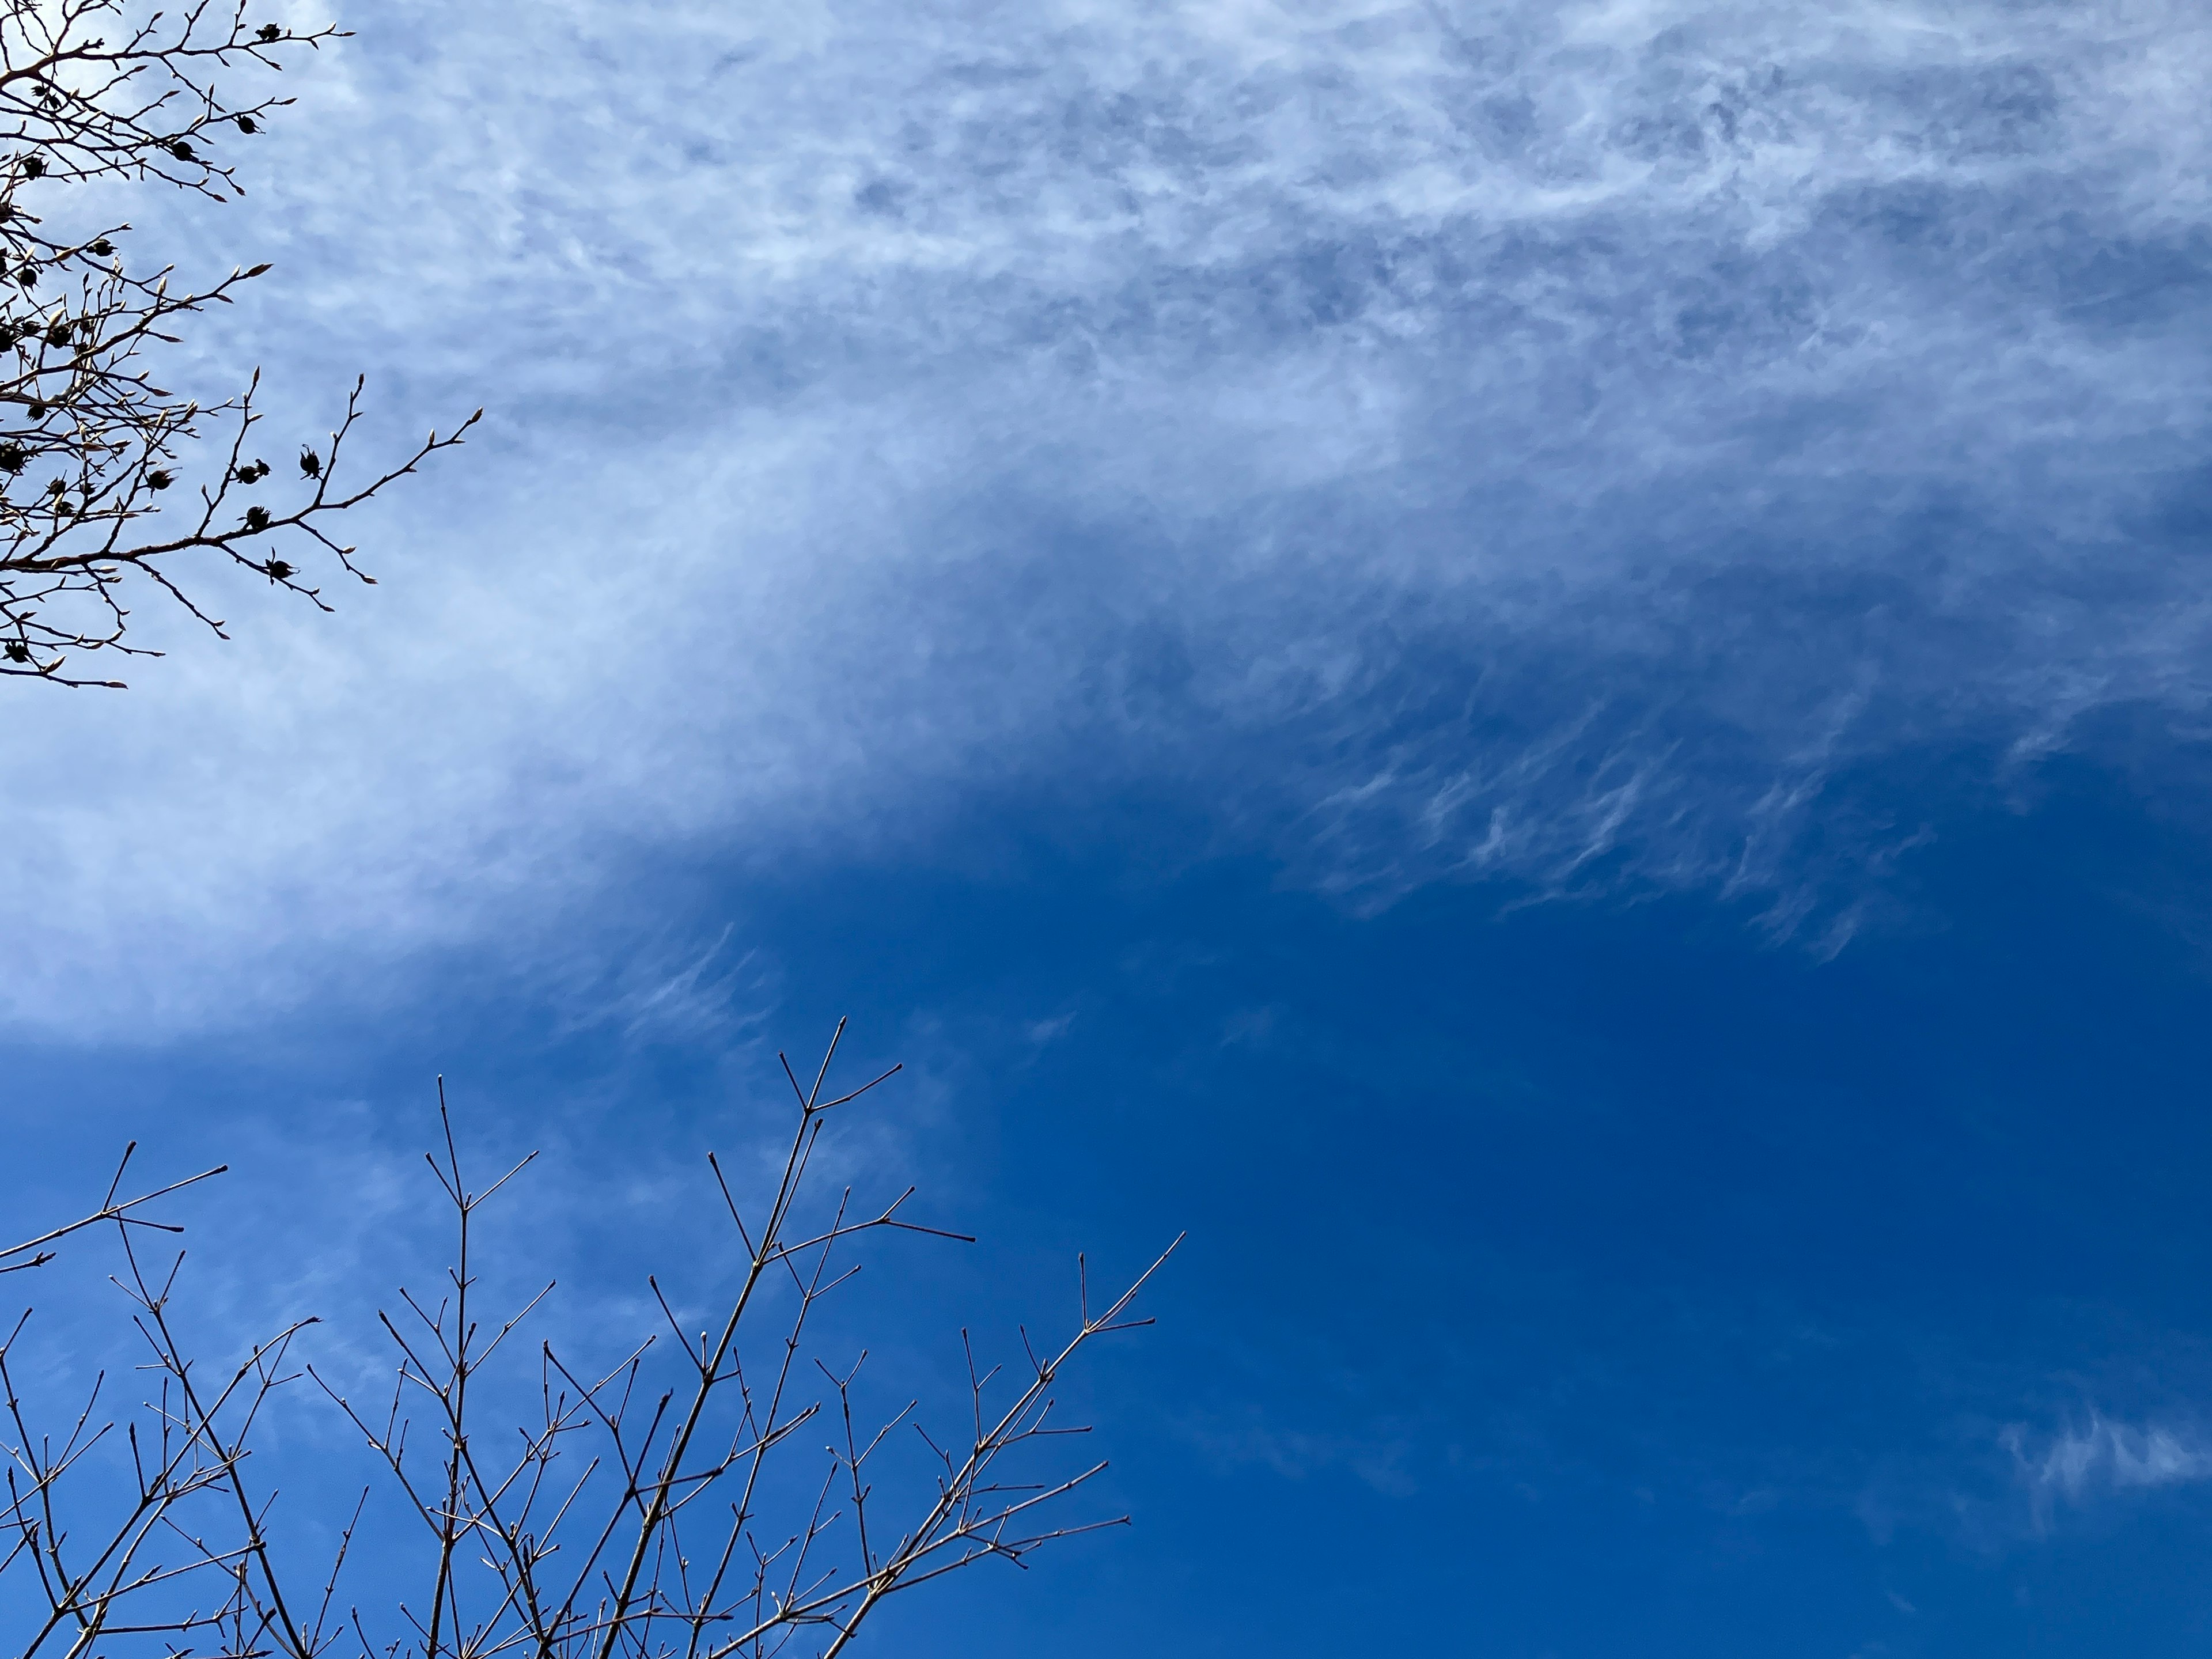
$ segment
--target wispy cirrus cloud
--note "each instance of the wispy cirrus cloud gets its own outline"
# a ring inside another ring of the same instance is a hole
[[[2079,1504],[2109,1497],[2212,1480],[2212,1444],[2195,1425],[2151,1421],[2136,1425],[2112,1419],[2092,1408],[2085,1422],[2071,1425],[2047,1437],[2032,1437],[2023,1425],[2012,1425],[2003,1432],[2000,1442],[2013,1460],[2017,1478],[2027,1491],[2038,1528],[2048,1528],[2057,1502]]]
[[[2081,711],[2128,700],[2193,712],[2205,702],[2202,494],[2212,276],[2203,21],[2182,6],[1776,7],[1280,4],[789,6],[771,18],[579,3],[530,9],[399,4],[349,17],[360,38],[307,71],[241,217],[144,222],[210,260],[247,246],[281,269],[204,369],[266,355],[285,420],[309,421],[306,392],[363,364],[410,422],[492,404],[485,440],[363,533],[386,586],[322,622],[236,595],[237,646],[190,642],[127,698],[41,705],[7,732],[9,924],[62,939],[8,989],[9,1017],[46,1030],[164,1030],[253,1015],[341,975],[368,985],[428,945],[474,945],[672,853],[872,846],[927,835],[978,787],[1139,781],[1188,793],[1224,832],[1359,903],[1470,874],[1559,888],[1628,880],[1756,896],[1778,930],[1840,941],[1863,890],[1921,828],[1837,799],[1835,777],[1911,743],[2062,744]]]

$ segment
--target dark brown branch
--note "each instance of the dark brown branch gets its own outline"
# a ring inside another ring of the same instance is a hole
[[[276,70],[285,57],[341,36],[332,27],[300,33],[276,24],[249,24],[246,4],[204,0],[145,15],[120,0],[0,0],[0,674],[72,686],[120,684],[76,672],[70,663],[83,653],[159,654],[131,641],[126,592],[141,581],[222,638],[227,625],[197,597],[211,565],[240,567],[326,611],[331,608],[308,570],[317,565],[372,582],[329,525],[461,441],[482,411],[442,438],[434,433],[404,461],[341,486],[342,461],[360,413],[361,381],[327,440],[300,441],[289,505],[250,498],[273,469],[246,447],[262,418],[253,406],[258,375],[239,397],[204,404],[156,386],[147,362],[194,319],[270,269],[257,264],[203,289],[173,286],[168,267],[134,272],[124,252],[127,224],[82,237],[57,238],[38,210],[57,190],[95,179],[154,180],[221,202],[241,191],[227,147],[259,132],[289,99],[234,97],[233,74]],[[180,460],[194,442],[227,427],[228,455],[216,479],[189,493],[178,489]]]

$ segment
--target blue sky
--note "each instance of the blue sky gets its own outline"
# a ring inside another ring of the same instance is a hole
[[[1147,1333],[1079,1383],[1135,1528],[904,1609],[885,1651],[1322,1655],[1404,1647],[1517,1656],[2195,1653],[2212,1624],[2202,1064],[2212,895],[2205,442],[2212,426],[2212,28],[2185,6],[1141,3],[485,6],[341,9],[356,37],[297,71],[298,107],[245,155],[248,198],[217,211],[134,199],[130,214],[185,264],[276,264],[179,368],[216,387],[259,362],[280,417],[311,425],[360,368],[388,443],[487,404],[483,432],[360,529],[378,585],[319,617],[240,588],[222,647],[147,609],[177,648],[123,696],[29,696],[3,730],[1,1058],[21,1205],[60,1206],[131,1134],[166,1163],[228,1157],[228,1191],[191,1211],[210,1341],[308,1308],[330,1315],[332,1364],[368,1365],[367,1311],[426,1259],[410,1171],[442,1071],[477,1146],[548,1149],[516,1245],[559,1266],[564,1331],[628,1328],[645,1270],[706,1250],[696,1155],[770,1133],[773,1058],[851,1013],[859,1054],[908,1067],[839,1156],[983,1238],[963,1256],[893,1253],[883,1340],[929,1380],[962,1322],[1000,1337],[1065,1310],[1073,1251],[1129,1270],[1188,1228]]]

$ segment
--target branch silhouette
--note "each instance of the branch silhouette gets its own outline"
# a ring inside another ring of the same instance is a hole
[[[284,59],[343,36],[333,26],[298,33],[278,22],[250,23],[245,0],[202,0],[155,12],[125,0],[0,0],[0,673],[70,686],[123,684],[73,666],[79,657],[159,655],[129,640],[131,592],[143,585],[173,601],[221,638],[227,626],[200,597],[206,560],[240,567],[327,611],[316,567],[371,583],[335,530],[337,519],[463,440],[482,410],[442,436],[434,431],[410,455],[346,481],[364,382],[357,379],[335,429],[298,445],[297,476],[261,490],[274,469],[252,449],[264,417],[253,404],[259,374],[237,395],[207,405],[157,386],[149,357],[270,267],[259,263],[201,289],[174,285],[173,267],[134,270],[123,252],[129,224],[62,236],[39,210],[73,186],[106,179],[163,184],[217,203],[242,193],[229,155],[293,100],[232,95],[237,76],[281,70]],[[195,443],[227,433],[222,466],[194,489],[179,489],[181,470]]]
[[[857,1243],[896,1232],[972,1244],[969,1237],[906,1218],[911,1188],[882,1205],[859,1206],[850,1188],[817,1194],[814,1175],[826,1125],[899,1069],[839,1093],[827,1086],[845,1024],[841,1021],[810,1084],[785,1066],[795,1110],[789,1142],[749,1203],[716,1154],[700,1201],[728,1228],[727,1292],[714,1317],[687,1316],[657,1273],[647,1280],[663,1329],[631,1332],[595,1364],[519,1336],[556,1288],[550,1279],[501,1312],[485,1312],[483,1213],[531,1169],[534,1152],[477,1187],[439,1084],[440,1146],[426,1158],[454,1245],[436,1293],[401,1291],[377,1321],[396,1360],[389,1400],[357,1405],[338,1379],[292,1358],[314,1320],[291,1322],[212,1378],[190,1355],[171,1313],[182,1255],[151,1260],[143,1241],[175,1226],[143,1212],[221,1169],[122,1200],[129,1152],[99,1207],[0,1253],[0,1264],[37,1266],[88,1227],[112,1226],[151,1398],[136,1413],[102,1417],[103,1376],[58,1437],[38,1431],[15,1384],[22,1319],[0,1346],[8,1472],[0,1515],[0,1609],[33,1613],[15,1645],[22,1659],[121,1652],[320,1659],[342,1645],[363,1659],[764,1659],[786,1653],[836,1659],[889,1598],[990,1559],[1024,1566],[1038,1548],[1128,1520],[1065,1512],[1105,1463],[1066,1461],[1062,1444],[1090,1431],[1056,1416],[1056,1382],[1096,1339],[1149,1324],[1131,1309],[1176,1245],[1100,1307],[1079,1256],[1073,1328],[1040,1353],[1024,1334],[1016,1373],[981,1364],[965,1330],[966,1403],[957,1431],[931,1432],[917,1395],[873,1391],[867,1354],[818,1334],[817,1315],[858,1273]],[[252,1466],[253,1431],[277,1389],[308,1376],[380,1465],[420,1555],[401,1537],[380,1540],[380,1566],[410,1559],[418,1592],[379,1612],[339,1602],[368,1498],[364,1491],[309,1592],[296,1589],[297,1554],[270,1523],[273,1492]]]

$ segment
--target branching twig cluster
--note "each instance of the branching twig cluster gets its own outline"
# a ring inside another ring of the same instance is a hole
[[[318,1597],[294,1600],[245,1470],[248,1437],[301,1325],[252,1350],[219,1390],[203,1389],[167,1318],[175,1271],[143,1272],[131,1237],[153,1194],[122,1202],[0,1255],[27,1267],[63,1235],[105,1221],[123,1233],[125,1289],[160,1388],[141,1429],[126,1429],[136,1497],[83,1545],[56,1519],[55,1493],[113,1426],[94,1428],[99,1389],[59,1447],[33,1436],[0,1352],[13,1436],[6,1556],[0,1574],[33,1573],[44,1613],[22,1655],[110,1653],[125,1636],[156,1639],[164,1651],[316,1659],[343,1642],[384,1659],[761,1659],[791,1650],[832,1659],[887,1597],[988,1559],[1019,1563],[1041,1545],[1127,1518],[1060,1522],[1051,1506],[1103,1469],[1036,1468],[1029,1455],[1085,1430],[1054,1419],[1054,1382],[1093,1337],[1143,1324],[1128,1310],[1161,1260],[1103,1308],[1092,1308],[1079,1258],[1079,1321],[1066,1340],[1026,1359],[1012,1382],[969,1359],[967,1419],[951,1437],[921,1429],[913,1400],[868,1426],[860,1353],[833,1366],[810,1328],[823,1301],[859,1271],[843,1257],[860,1236],[890,1230],[964,1239],[903,1218],[911,1189],[880,1209],[855,1213],[848,1188],[812,1219],[809,1176],[830,1117],[892,1074],[833,1097],[826,1092],[836,1037],[810,1085],[790,1072],[798,1120],[771,1191],[748,1209],[713,1154],[708,1160],[738,1251],[730,1298],[707,1329],[689,1329],[657,1277],[647,1280],[667,1326],[591,1369],[542,1341],[529,1352],[531,1419],[494,1434],[480,1420],[511,1395],[516,1334],[553,1286],[501,1317],[482,1312],[479,1214],[536,1154],[479,1190],[470,1186],[440,1091],[443,1150],[428,1160],[457,1230],[456,1255],[439,1297],[401,1293],[398,1314],[378,1316],[399,1360],[389,1405],[365,1410],[313,1367],[305,1368],[383,1462],[427,1545],[419,1595],[398,1604],[395,1624],[334,1599],[356,1524],[347,1523]],[[820,1460],[807,1473],[800,1432],[812,1426]]]
[[[154,654],[127,641],[126,579],[135,573],[221,635],[224,624],[185,591],[178,561],[197,556],[229,562],[328,609],[304,562],[318,553],[368,582],[329,524],[461,438],[477,416],[442,439],[434,432],[403,464],[349,484],[338,482],[340,457],[359,417],[359,380],[335,432],[300,447],[291,501],[265,503],[258,489],[273,471],[253,448],[257,380],[239,397],[206,406],[154,384],[148,349],[179,340],[174,330],[269,267],[238,270],[207,289],[172,288],[170,267],[134,273],[119,251],[128,224],[59,234],[35,210],[58,188],[100,178],[160,181],[218,202],[240,191],[226,147],[256,134],[289,99],[231,97],[231,71],[280,70],[285,54],[339,37],[335,27],[296,33],[278,22],[250,22],[246,0],[193,0],[170,10],[149,10],[136,0],[0,0],[0,672],[74,685],[119,683],[76,677],[71,653]],[[213,423],[230,433],[222,474],[185,496],[175,495],[181,449]]]
[[[27,1622],[18,1643],[22,1656],[106,1652],[118,1641],[156,1640],[170,1653],[205,1650],[241,1659],[276,1650],[303,1656],[327,1648],[337,1630],[328,1593],[313,1625],[302,1629],[284,1597],[265,1528],[266,1510],[250,1499],[243,1469],[254,1425],[273,1391],[286,1381],[286,1355],[309,1319],[287,1327],[210,1387],[186,1355],[168,1311],[182,1255],[155,1268],[143,1260],[136,1234],[180,1231],[138,1213],[155,1200],[223,1171],[220,1167],[130,1200],[117,1197],[131,1158],[127,1151],[102,1206],[89,1216],[0,1252],[5,1272],[44,1266],[58,1240],[103,1222],[117,1228],[124,1271],[114,1280],[128,1297],[154,1395],[137,1420],[98,1420],[107,1378],[97,1377],[60,1442],[33,1431],[18,1383],[16,1357],[29,1316],[22,1315],[0,1346],[0,1410],[5,1413],[5,1500],[0,1508],[0,1581],[12,1591],[5,1605]],[[92,1505],[70,1503],[71,1485],[96,1458],[110,1478]]]

